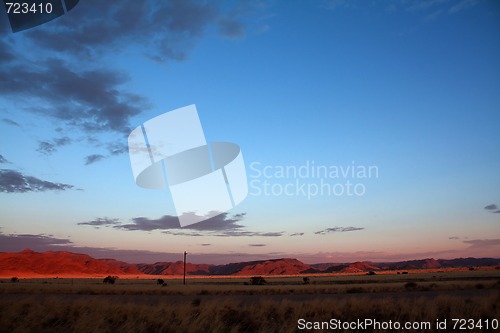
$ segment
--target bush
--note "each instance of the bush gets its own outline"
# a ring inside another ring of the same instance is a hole
[[[114,284],[116,280],[119,277],[115,276],[108,276],[103,279],[103,283],[108,284]]]
[[[365,274],[367,275],[375,275],[377,274],[373,271],[369,271],[369,272]]]
[[[413,282],[409,282],[405,284],[405,288],[408,289],[415,289],[417,287],[417,283]]]
[[[15,283],[19,282],[19,278],[17,277],[13,277],[9,280],[13,283]]]
[[[157,279],[157,284],[159,285],[163,285],[161,286],[166,285],[165,281],[162,279]]]
[[[306,284],[310,284],[310,278],[308,277],[303,277],[303,283]]]
[[[259,276],[254,276],[252,277],[251,278],[251,284],[254,285],[262,285],[266,284],[266,280],[263,277]]]

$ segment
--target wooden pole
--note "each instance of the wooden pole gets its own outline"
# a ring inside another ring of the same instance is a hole
[[[185,250],[184,255],[184,271],[183,284],[186,285],[186,257],[187,253]]]

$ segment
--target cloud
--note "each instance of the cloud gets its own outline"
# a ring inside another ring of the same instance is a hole
[[[448,237],[448,239],[453,240],[457,240],[461,238],[456,236],[450,236],[452,237]]]
[[[149,231],[156,230],[181,229],[181,227],[177,216],[166,215],[158,219],[151,219],[143,217],[133,218],[132,223],[115,226],[116,229]],[[232,230],[242,228],[243,226],[237,223],[244,218],[245,214],[237,214],[230,217],[228,213],[224,213],[198,223],[190,225],[182,229],[187,229],[201,231],[213,231]],[[178,234],[183,234],[196,235],[199,233],[190,234],[185,232],[177,233]]]
[[[305,234],[302,232],[298,233],[293,233],[288,236],[302,236]]]
[[[239,22],[233,12],[221,9],[231,5],[230,3],[210,2],[191,0],[149,1],[124,0],[111,6],[106,2],[96,0],[82,2],[69,14],[59,18],[56,24],[44,26],[44,29],[34,29],[27,31],[26,35],[39,46],[56,52],[68,52],[76,56],[84,58],[90,58],[98,56],[106,50],[113,49],[121,49],[131,44],[139,44],[144,53],[151,57],[160,61],[186,59],[195,39],[202,36],[211,25],[227,26],[229,22],[235,22],[231,28],[221,29],[220,33],[224,35],[237,33],[242,34],[244,29],[238,27]]]
[[[465,9],[475,6],[480,1],[474,0],[462,0],[458,2],[454,2],[454,5],[450,8],[448,12],[451,14],[454,14]]]
[[[212,236],[221,237],[280,237],[284,235],[284,231],[276,232],[262,232],[242,231],[226,231],[223,233],[215,234]]]
[[[150,219],[145,217],[141,217],[133,218],[131,223],[127,224],[123,224],[114,226],[114,228],[119,229],[131,231],[150,231],[157,230],[176,229],[180,229],[180,224],[177,216],[166,215],[156,219]]]
[[[248,244],[248,246],[253,247],[263,247],[267,245],[265,244]]]
[[[108,69],[82,69],[68,64],[62,60],[53,58],[48,60],[29,64],[2,66],[0,73],[2,80],[0,84],[0,95],[17,99],[21,98],[26,102],[24,109],[37,114],[57,120],[68,126],[77,128],[86,132],[113,132],[129,134],[129,118],[149,108],[149,103],[141,96],[121,90],[121,86],[128,81],[127,76],[122,73]]]
[[[489,210],[496,210],[498,208],[496,204],[491,204],[486,206],[485,205],[484,209]]]
[[[315,232],[315,234],[321,235],[325,235],[329,233],[345,232],[356,231],[364,230],[366,228],[360,227],[333,227],[331,228],[326,228],[326,229]]]
[[[0,164],[5,164],[10,163],[8,160],[3,157],[4,156],[0,154]]]
[[[500,213],[500,210],[497,210],[492,213]]]
[[[39,141],[38,143],[39,145],[37,151],[43,154],[48,155],[52,154],[52,153],[56,152],[59,147],[70,144],[72,140],[68,137],[64,136],[66,137],[57,138],[52,140],[52,142],[46,141]]]
[[[0,192],[9,193],[22,193],[31,192],[54,191],[61,191],[74,189],[74,186],[72,185],[61,183],[56,183],[39,179],[35,177],[25,175],[17,171],[8,169],[0,169]]]
[[[106,158],[104,155],[98,154],[91,154],[93,155],[86,156],[85,159],[85,165],[89,165],[102,160]]]
[[[86,225],[93,226],[97,228],[101,227],[102,226],[116,225],[120,223],[119,220],[120,219],[111,219],[106,217],[104,218],[98,218],[94,220],[82,222],[77,223],[77,225]]]
[[[206,247],[204,246],[210,246],[213,244],[207,243],[204,243],[202,244],[199,245]]]
[[[196,41],[208,31],[231,37],[242,37],[245,31],[244,19],[254,15],[262,6],[229,2],[211,2],[192,0],[148,1],[124,0],[112,5],[104,1],[91,0],[82,2],[69,13],[40,28],[27,30],[18,35],[22,43],[13,43],[6,19],[0,23],[0,96],[15,103],[19,110],[29,112],[57,122],[68,133],[74,133],[76,129],[83,132],[87,137],[96,135],[95,146],[102,146],[103,142],[109,154],[101,152],[89,156],[104,156],[98,159],[86,157],[86,165],[126,152],[126,137],[131,131],[130,119],[151,108],[152,104],[147,98],[129,91],[125,86],[131,81],[124,72],[105,65],[100,59],[113,59],[115,54],[133,48],[152,60],[163,62],[174,60],[179,61],[186,59]],[[52,154],[59,146],[52,139],[39,142],[38,152]],[[109,133],[121,135],[119,140],[110,141]],[[20,126],[15,122],[4,119],[9,125]],[[22,52],[20,44],[32,52]]]
[[[284,231],[276,232],[261,232],[242,230],[244,226],[238,223],[246,216],[246,213],[235,214],[231,216],[227,213],[223,213],[219,215],[206,220],[183,228],[181,227],[177,216],[165,215],[157,219],[152,219],[144,217],[131,218],[131,223],[114,223],[119,221],[117,219],[99,218],[93,221],[83,222],[78,223],[78,225],[88,225],[96,227],[101,226],[111,226],[115,229],[130,231],[151,231],[158,230],[167,235],[184,236],[197,237],[202,236],[225,237],[280,237],[284,235]],[[111,220],[113,223],[106,223]]]
[[[493,248],[500,247],[500,239],[476,239],[472,240],[465,240],[462,242],[470,245],[469,249],[481,249],[481,250],[485,249],[489,249]]]
[[[0,252],[10,252],[19,251],[26,248],[29,248],[33,250],[46,250],[55,246],[65,245],[69,245],[72,243],[69,239],[59,238],[53,237],[52,235],[38,234],[39,235],[29,234],[7,235],[0,232]]]
[[[13,126],[20,127],[20,125],[16,122],[12,120],[7,118],[3,118],[2,121],[7,124]],[[0,47],[1,49],[1,45]]]

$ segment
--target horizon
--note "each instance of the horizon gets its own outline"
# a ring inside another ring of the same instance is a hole
[[[220,266],[235,264],[260,262],[288,260],[295,260],[308,265],[322,265],[326,264],[333,265],[337,265],[361,263],[386,264],[404,263],[418,261],[425,261],[429,260],[438,261],[449,261],[469,259],[480,260],[491,259],[496,260],[500,260],[500,257],[481,257],[483,258],[475,257],[440,258],[429,258],[401,260],[387,261],[377,261],[363,260],[348,262],[306,262],[294,257],[276,257],[274,258],[258,259],[233,262],[218,263],[198,262],[194,262],[186,260],[187,264],[199,265]],[[34,253],[38,254],[53,253],[64,253],[90,256],[92,258],[98,260],[115,260],[132,265],[139,265],[144,264],[149,265],[161,263],[176,263],[183,262],[183,260],[169,260],[149,262],[128,262],[110,257],[95,257],[91,256],[87,253],[81,252],[73,252],[61,250],[50,250],[41,252],[26,248],[18,252],[0,252],[0,254],[19,254]],[[175,255],[174,253],[169,255]]]
[[[13,33],[5,12],[0,10],[0,252],[77,250],[96,258],[107,256],[129,263],[158,262],[155,258],[181,258],[185,250],[191,262],[220,264],[290,256],[306,263],[384,262],[438,258],[495,258],[500,252],[500,93],[500,6],[494,1],[363,2],[353,1],[206,3],[191,1],[154,3],[128,0],[111,5],[100,1],[82,1],[68,13],[40,26]],[[232,142],[241,147],[249,193],[239,205],[203,221],[181,228],[175,198],[170,189],[152,190],[136,186],[127,139],[132,130],[159,115],[195,103],[207,142]]]

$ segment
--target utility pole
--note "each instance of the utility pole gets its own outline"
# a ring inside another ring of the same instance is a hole
[[[184,251],[184,271],[183,284],[186,285],[186,259],[187,253],[188,252]]]

